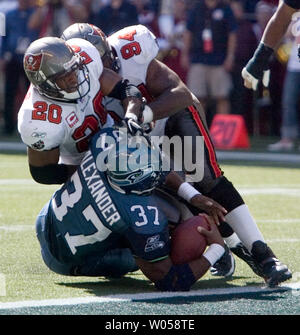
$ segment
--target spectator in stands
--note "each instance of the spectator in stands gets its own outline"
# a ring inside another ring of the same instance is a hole
[[[131,3],[135,5],[137,10],[138,16],[138,22],[143,25],[145,26],[152,31],[153,31],[153,21],[154,23],[156,17],[156,13],[150,0],[131,0]]]
[[[159,34],[160,38],[158,39],[160,48],[160,52],[158,56],[159,59],[175,72],[178,74],[182,81],[186,83],[186,78],[188,69],[183,67],[180,61],[183,47],[183,34],[185,30],[186,24],[186,0],[173,0],[171,9],[172,7],[171,13],[167,15],[163,14],[158,18],[159,24]],[[168,30],[166,30],[166,26],[170,26]]]
[[[88,18],[89,13],[87,9],[89,6],[85,6],[84,2],[80,0],[37,0],[37,7],[35,11],[32,15],[29,22],[29,27],[32,29],[38,29],[40,33],[39,32],[39,37],[51,36],[55,36],[59,37],[62,33],[64,29],[73,23],[78,22],[85,22]]]
[[[31,42],[37,38],[37,31],[30,30],[28,27],[28,21],[34,10],[31,0],[18,0],[18,8],[6,12],[6,35],[2,37],[2,43],[0,55],[0,70],[4,72],[4,101],[4,133],[10,135],[14,133],[16,126],[16,122],[15,111],[21,106],[16,106],[15,103],[20,83],[23,83],[23,91],[25,91],[29,84],[27,79],[23,70],[23,56],[25,51]]]
[[[286,68],[286,62],[279,58],[276,51],[269,59],[270,79],[271,77],[270,84],[268,88],[260,86],[259,84],[256,102],[259,114],[259,132],[266,135],[278,136],[280,132],[281,115],[282,95],[283,85]],[[257,21],[254,25],[254,29],[257,39],[257,46],[265,32],[268,23],[276,9],[276,6],[270,1],[263,0],[258,2],[255,9],[255,13]]]
[[[300,44],[300,39],[299,37],[295,39],[288,63],[286,75],[283,88],[282,111],[283,112],[282,119],[281,133],[281,137],[280,141],[275,143],[268,146],[268,151],[288,151],[293,150],[295,145],[295,141],[299,134],[299,108],[300,86],[300,64],[297,53],[297,45]]]
[[[88,17],[87,22],[94,22],[94,18],[96,14],[100,11],[101,8],[109,4],[110,2],[110,0],[81,0],[83,4],[86,8],[88,13]]]
[[[231,94],[231,99],[232,113],[243,115],[249,132],[250,134],[252,131],[252,126],[253,122],[252,118],[253,104],[253,95],[251,91],[244,87],[243,80],[240,74],[243,68],[255,50],[258,42],[253,29],[253,24],[246,17],[244,1],[240,0],[231,0],[231,7],[237,22],[237,42],[238,48],[236,48],[235,56],[235,60],[233,65],[232,74],[233,88]]]
[[[233,65],[236,46],[236,21],[229,5],[224,4],[221,0],[205,0],[200,2],[196,2],[195,5],[189,13],[187,21],[187,28],[184,35],[184,46],[182,56],[182,65],[187,69],[189,68],[187,84],[191,90],[205,106],[209,95],[216,100],[216,113],[226,114],[230,113],[230,109],[229,94],[232,86],[231,77],[229,73],[232,69]]]
[[[94,24],[103,30],[103,31],[107,36],[127,26],[134,25],[139,23],[138,19],[138,15],[136,6],[132,4],[127,0],[111,0],[110,4],[101,8],[99,12],[94,16]]]

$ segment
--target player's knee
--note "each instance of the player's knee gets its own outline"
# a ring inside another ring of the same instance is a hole
[[[195,283],[196,279],[189,265],[187,264],[183,264],[181,265],[172,265],[172,266],[169,271],[164,278],[156,282],[155,283],[156,288],[161,291],[189,291],[192,285]]]
[[[130,250],[130,249],[125,248],[123,249],[115,249],[108,251],[105,255],[99,256],[95,256],[87,258],[84,263],[77,269],[77,273],[83,276],[102,276],[114,278],[119,278],[125,275],[129,272],[137,271],[138,269],[134,258]]]

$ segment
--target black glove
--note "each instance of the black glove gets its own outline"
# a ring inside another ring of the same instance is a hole
[[[267,87],[269,83],[270,72],[268,69],[270,56],[273,54],[273,49],[267,46],[262,43],[261,42],[253,56],[248,62],[247,65],[243,68],[242,73],[242,77],[250,82],[253,90],[257,90],[258,82],[262,80],[265,87]]]
[[[146,134],[152,133],[151,132],[153,129],[150,123],[147,123],[142,125],[143,133]]]
[[[300,61],[300,44],[298,44],[298,53],[299,63]]]
[[[127,128],[129,132],[132,136],[138,135],[137,134],[141,135],[143,134],[143,130],[141,126],[139,125],[137,121],[136,121],[132,118],[126,118],[126,116],[124,120]]]

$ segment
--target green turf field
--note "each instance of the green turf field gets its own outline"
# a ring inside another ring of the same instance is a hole
[[[26,156],[2,154],[0,158],[0,296],[0,308],[2,303],[38,300],[94,297],[157,292],[139,271],[120,280],[110,280],[101,278],[71,277],[60,276],[50,272],[42,262],[34,228],[35,219],[39,211],[57,187],[37,184],[31,180],[28,169]],[[267,241],[279,258],[289,266],[294,275],[289,284],[300,282],[300,168],[245,166],[222,164],[226,175],[241,192]],[[236,300],[230,295],[222,295],[214,294],[205,298],[189,296],[190,302],[186,314],[218,314],[238,314],[243,313],[237,302],[251,306],[249,314],[300,314],[300,294],[283,292],[255,293],[248,293],[241,298],[238,293]],[[237,260],[236,272],[231,279],[215,279],[208,274],[192,288],[198,291],[206,289],[253,287],[261,284],[262,280],[253,274],[247,265]],[[136,314],[176,314],[176,304],[181,306],[180,313],[185,314],[184,301],[179,299],[176,303],[169,296],[169,304],[156,297],[156,302],[136,298],[129,309],[122,309],[123,313]],[[107,302],[95,309],[94,305],[82,305],[81,309],[76,304],[73,314],[106,314],[117,313],[110,307],[112,303]],[[72,314],[71,310],[61,306],[59,311],[43,307],[39,308],[40,314]],[[22,310],[13,310],[5,311],[0,309],[0,314],[18,314]],[[277,301],[280,296],[279,303],[267,308],[263,303]],[[36,309],[27,309],[27,314],[38,313]],[[219,310],[206,309],[219,304]],[[127,302],[118,301],[119,307]],[[257,302],[256,307],[249,302]],[[288,296],[293,300],[288,300]]]

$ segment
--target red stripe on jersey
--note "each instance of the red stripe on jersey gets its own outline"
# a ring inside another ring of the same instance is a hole
[[[148,91],[144,83],[142,83],[137,86],[140,91],[145,99],[147,100],[147,103],[151,103],[149,102],[153,101],[153,97]]]
[[[214,148],[209,135],[198,113],[198,112],[194,106],[193,106],[188,107],[188,108],[192,114],[193,117],[201,133],[204,138],[205,145],[208,151],[209,155],[209,160],[210,162],[216,178],[220,177],[222,174],[222,172],[218,165]]]

